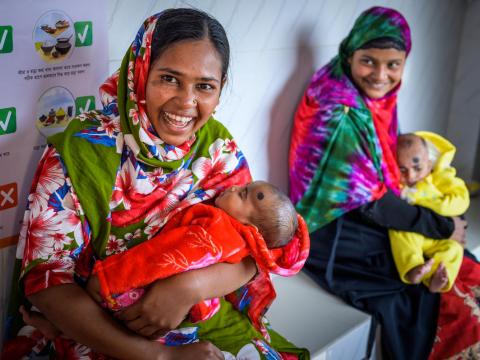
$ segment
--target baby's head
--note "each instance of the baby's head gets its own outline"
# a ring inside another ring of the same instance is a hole
[[[262,235],[268,247],[273,248],[284,246],[292,239],[298,227],[297,214],[293,205],[287,196],[274,186],[266,182],[260,181],[256,181],[243,186],[233,186],[222,193],[215,199],[215,205],[223,210],[228,214],[242,223],[255,226]]]
[[[421,136],[410,133],[408,134],[403,134],[398,136],[397,147],[397,161],[400,172],[400,183],[409,187],[413,187],[416,183],[429,175],[432,169],[432,162],[429,158],[429,153],[426,141]]]

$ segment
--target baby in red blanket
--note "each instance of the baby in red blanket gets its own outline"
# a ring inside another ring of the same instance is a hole
[[[260,318],[274,298],[275,294],[267,272],[288,276],[297,273],[303,265],[309,250],[302,238],[303,254],[299,246],[299,239],[289,247],[285,246],[295,237],[298,226],[297,214],[288,197],[270,183],[258,181],[240,187],[234,186],[226,190],[215,199],[215,207],[202,204],[196,204],[175,215],[165,226],[157,236],[124,252],[96,262],[92,276],[87,287],[92,295],[98,300],[97,290],[99,281],[100,286],[99,293],[108,308],[118,310],[130,305],[139,299],[144,293],[143,287],[155,281],[181,272],[205,267],[214,263],[223,262],[238,263],[246,256],[253,256],[261,273],[256,278],[256,282],[263,281],[262,292],[253,294],[249,314],[254,324],[260,326]],[[207,319],[217,312],[219,305],[219,299],[212,299],[195,305],[190,312],[190,321],[195,322]],[[258,283],[250,292],[258,288]]]
[[[176,214],[155,237],[126,251],[96,262],[92,275],[87,285],[87,290],[95,300],[102,302],[111,310],[119,310],[136,302],[144,293],[144,287],[155,281],[181,272],[205,267],[220,262],[239,263],[245,256],[252,256],[256,262],[259,274],[245,287],[251,299],[247,309],[238,309],[246,312],[254,325],[264,333],[261,318],[275,298],[275,292],[269,276],[269,272],[285,276],[294,275],[302,268],[309,252],[309,238],[306,224],[296,212],[288,197],[271,184],[261,181],[257,181],[243,186],[234,186],[226,190],[215,199],[215,205],[196,204]],[[219,299],[210,299],[194,306],[189,313],[190,321],[195,322],[208,319],[218,311],[220,304]],[[225,297],[236,306],[240,307],[241,294],[235,292]]]

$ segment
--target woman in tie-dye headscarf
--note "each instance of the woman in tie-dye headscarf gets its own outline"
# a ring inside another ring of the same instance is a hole
[[[212,117],[226,79],[229,61],[229,44],[222,25],[206,13],[192,9],[171,9],[149,17],[144,23],[124,57],[120,69],[101,86],[102,111],[91,111],[73,119],[64,132],[49,138],[49,145],[40,162],[31,190],[17,252],[18,276],[8,321],[9,339],[4,346],[2,358],[14,359],[49,353],[51,357],[61,359],[103,359],[107,356],[122,359],[221,359],[225,357],[279,359],[284,352],[289,359],[308,358],[308,351],[296,347],[268,328],[262,333],[247,318],[255,286],[261,278],[252,259],[246,259],[237,264],[216,264],[206,268],[186,272],[152,284],[138,302],[113,316],[108,314],[88,296],[84,288],[95,261],[125,251],[154,237],[172,216],[192,205],[212,199],[229,186],[250,183],[251,177],[246,160],[226,128]],[[195,303],[230,294],[231,303],[221,300],[220,310],[208,320],[194,324],[181,322]],[[50,347],[41,331],[53,340]],[[19,307],[27,324],[20,322]],[[178,267],[184,266],[180,258]]]
[[[479,340],[478,321],[470,307],[462,303],[466,296],[475,304],[475,290],[480,281],[468,282],[480,273],[477,264],[469,258],[465,258],[461,276],[456,280],[462,295],[451,292],[441,295],[429,293],[424,287],[403,284],[400,280],[391,253],[388,236],[388,228],[420,233],[434,239],[454,238],[458,241],[464,240],[466,223],[460,219],[442,217],[425,208],[410,205],[399,198],[399,172],[396,160],[397,112],[397,95],[401,82],[405,62],[411,48],[410,29],[404,17],[396,10],[380,7],[372,7],[359,16],[349,34],[342,42],[337,56],[315,73],[301,101],[295,117],[289,157],[291,198],[307,222],[311,236],[310,256],[304,269],[322,286],[354,306],[373,315],[374,323],[381,323],[383,355],[385,359],[424,359],[430,356],[444,358],[472,349]],[[370,337],[370,350],[376,333],[373,325]],[[466,335],[461,326],[470,329],[478,327]]]

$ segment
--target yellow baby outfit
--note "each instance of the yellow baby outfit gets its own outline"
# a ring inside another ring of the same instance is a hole
[[[443,216],[458,216],[464,214],[468,208],[470,200],[467,188],[464,181],[455,176],[457,172],[451,165],[456,149],[449,141],[434,133],[421,131],[414,134],[426,139],[429,148],[430,158],[434,164],[431,174],[417,183],[414,188],[402,188],[402,197],[412,204],[428,208]],[[417,233],[389,230],[389,234],[393,255],[397,269],[403,282],[409,283],[405,276],[410,270],[417,266],[425,263],[424,257],[434,259],[434,264],[430,272],[424,277],[423,283],[429,287],[431,277],[435,272],[440,262],[444,263],[448,276],[448,283],[442,292],[450,290],[458,273],[463,257],[463,248],[459,243],[453,240],[434,240]]]

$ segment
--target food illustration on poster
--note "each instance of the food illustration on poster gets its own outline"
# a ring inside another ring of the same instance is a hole
[[[67,14],[59,10],[51,10],[40,16],[34,28],[33,35],[35,50],[43,60],[47,63],[55,64],[63,61],[69,57],[73,51],[72,41],[75,41],[74,36],[75,32],[74,29],[73,22]]]
[[[37,102],[36,120],[35,121],[37,127],[42,134],[47,137],[61,131],[65,128],[69,121],[75,114],[75,101],[73,95],[67,88],[61,86],[57,86],[48,89],[40,96]]]
[[[93,110],[99,102],[98,89],[108,75],[107,13],[105,3],[92,0],[73,2],[61,0],[0,0],[0,14],[8,14],[0,20],[0,83],[5,84],[0,103],[0,169],[8,169],[8,171],[0,171],[0,190],[9,195],[8,199],[3,199],[0,192],[0,204],[3,200],[10,207],[0,206],[0,250],[15,243],[19,233],[24,209],[37,164],[46,146],[47,137],[64,130],[70,121],[81,112]],[[12,194],[17,194],[19,204],[14,206],[10,198],[14,199]],[[17,190],[11,193],[10,184],[15,184]],[[0,301],[0,309],[5,304]],[[2,343],[0,334],[0,348]]]

